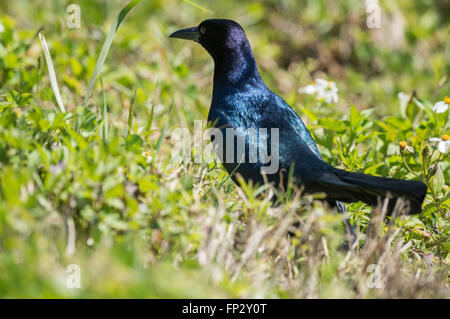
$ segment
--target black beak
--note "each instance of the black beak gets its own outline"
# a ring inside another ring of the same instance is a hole
[[[191,40],[198,42],[199,42],[200,34],[197,27],[193,27],[189,28],[183,29],[177,31],[173,33],[168,37],[172,38],[177,38]]]

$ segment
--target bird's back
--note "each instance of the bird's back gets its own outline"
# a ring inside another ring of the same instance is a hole
[[[286,181],[287,173],[291,165],[294,165],[296,179],[314,179],[315,172],[323,172],[329,165],[324,162],[315,142],[301,119],[285,101],[266,87],[266,86],[249,86],[235,90],[223,90],[227,93],[213,99],[209,114],[208,119],[216,128],[220,128],[224,137],[222,146],[223,150],[222,162],[229,173],[233,172],[241,174],[246,180],[252,180],[256,182],[262,182],[261,168],[265,163],[258,154],[258,159],[256,163],[250,163],[250,155],[251,149],[269,149],[272,156],[276,146],[278,155],[274,160],[278,160],[278,169],[271,174],[267,174],[268,180],[276,183],[280,182],[280,170],[285,175],[283,181]],[[233,140],[234,145],[230,144],[231,139],[227,141],[227,137],[233,130],[236,135],[240,134],[245,142],[245,158],[243,162],[238,156],[237,146],[239,139]],[[226,155],[232,148],[235,156],[231,164],[226,162]],[[252,129],[256,130],[257,138],[247,137]],[[274,134],[278,134],[277,139]]]

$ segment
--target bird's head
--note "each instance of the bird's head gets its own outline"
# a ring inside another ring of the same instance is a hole
[[[209,19],[200,23],[198,26],[179,30],[170,35],[171,38],[177,38],[191,40],[198,42],[205,48],[216,61],[227,55],[236,53],[245,50],[250,50],[250,46],[244,31],[242,27],[236,22],[232,20],[220,19]]]

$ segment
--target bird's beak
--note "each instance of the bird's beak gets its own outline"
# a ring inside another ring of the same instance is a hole
[[[177,38],[191,40],[198,42],[199,42],[200,34],[197,27],[193,27],[189,28],[183,29],[177,31],[173,33],[168,37],[172,38]]]

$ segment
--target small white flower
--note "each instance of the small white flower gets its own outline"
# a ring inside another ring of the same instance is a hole
[[[336,86],[335,82],[331,81],[327,81],[323,79],[317,79],[311,84],[306,86],[299,89],[299,93],[310,94],[315,94],[318,100],[323,100],[329,104],[338,102],[338,94],[337,96],[338,89]]]
[[[410,147],[406,142],[407,141],[401,141],[399,144],[399,145],[401,149],[401,150],[406,151],[410,153],[414,153],[414,149],[411,145]]]
[[[2,33],[6,30],[5,29],[4,25],[0,22],[0,33]]]
[[[339,98],[337,94],[338,90],[334,81],[327,81],[322,79],[318,79],[316,80],[317,84],[317,95],[318,99],[323,100],[328,104],[333,103],[337,103]]]
[[[443,101],[438,102],[433,106],[432,110],[437,113],[443,113],[447,111],[449,107],[450,103],[450,97],[448,97],[446,96]]]
[[[150,163],[152,160],[152,155],[151,157],[150,152],[146,151],[147,152],[143,152],[142,155],[143,156],[145,157],[147,163]]]
[[[446,154],[450,146],[450,137],[446,134],[441,137],[443,138],[430,138],[429,141],[432,142],[438,143],[438,149],[442,154]]]

